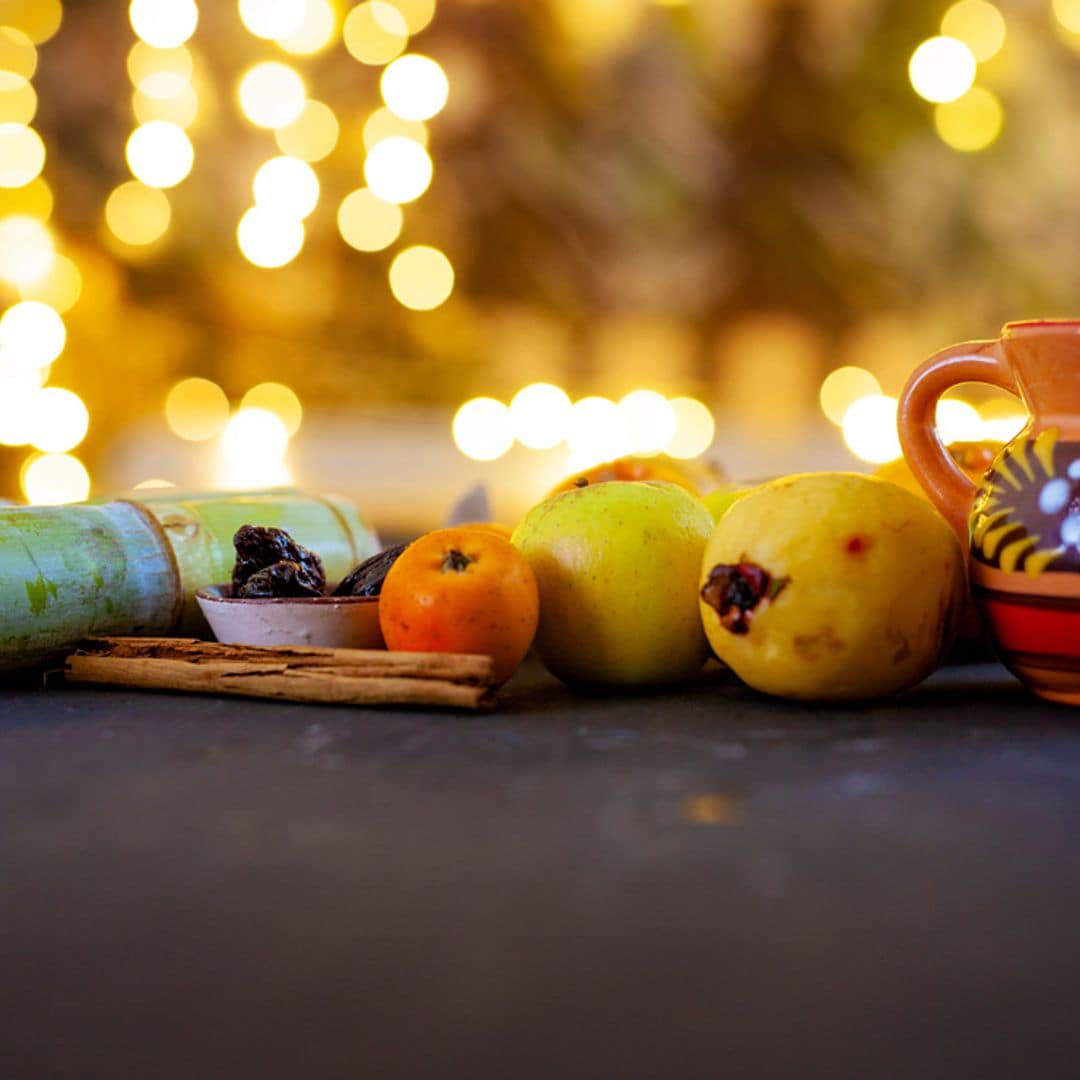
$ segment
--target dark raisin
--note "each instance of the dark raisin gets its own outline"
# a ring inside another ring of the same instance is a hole
[[[282,560],[252,574],[241,586],[235,596],[244,599],[278,597],[289,597],[298,598],[323,596],[322,583],[312,575],[309,568],[291,560]]]
[[[380,595],[383,582],[389,569],[408,545],[404,543],[390,547],[360,563],[344,578],[333,592],[334,596],[351,596],[372,597]]]
[[[232,580],[234,592],[237,596],[241,587],[251,576],[258,572],[281,562],[291,562],[305,570],[305,581],[315,582],[320,593],[325,587],[325,573],[319,556],[296,543],[286,531],[277,528],[243,525],[236,533],[233,540],[236,556]]]
[[[717,611],[722,625],[730,632],[740,635],[748,632],[754,615],[769,605],[789,583],[789,578],[774,578],[767,570],[744,559],[738,564],[718,564],[712,568],[700,593],[702,600]]]

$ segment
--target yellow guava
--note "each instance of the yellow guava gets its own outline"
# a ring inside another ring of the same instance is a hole
[[[554,675],[567,683],[590,685],[650,685],[674,683],[695,676],[709,656],[698,610],[697,591],[702,555],[713,525],[708,509],[695,497],[676,485],[664,482],[611,480],[552,495],[531,510],[512,535],[512,543],[524,554],[535,574],[540,594],[540,619],[535,644],[542,660]]]
[[[936,668],[953,641],[966,592],[963,555],[955,534],[927,501],[891,483],[858,474],[822,473],[786,477],[758,487],[725,512],[706,546],[700,582],[700,610],[705,631],[716,655],[752,687],[770,694],[804,700],[857,700],[888,696],[915,685]]]

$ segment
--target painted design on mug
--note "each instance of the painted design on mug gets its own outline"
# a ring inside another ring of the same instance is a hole
[[[978,491],[971,517],[972,556],[978,561],[1006,572],[1023,571],[1033,578],[1047,572],[1080,572],[1080,444],[1058,442],[1058,428],[1049,428],[1033,439],[1019,439],[1001,452]]]

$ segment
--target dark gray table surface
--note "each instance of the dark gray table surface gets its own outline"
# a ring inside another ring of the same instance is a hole
[[[485,716],[326,707],[107,691],[0,688],[0,1080],[28,1077],[760,1077],[1075,1077],[1080,1065],[1080,712],[1033,701],[997,665],[948,668],[899,701],[870,708],[803,707],[767,701],[715,672],[682,693],[578,697],[530,669],[509,685],[501,710]]]

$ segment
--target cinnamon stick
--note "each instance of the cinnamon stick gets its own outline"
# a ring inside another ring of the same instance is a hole
[[[296,647],[249,647],[180,639],[89,639],[65,660],[65,677],[68,682],[178,691],[354,705],[424,705],[472,709],[489,708],[494,702],[491,657],[458,654],[415,653]]]

